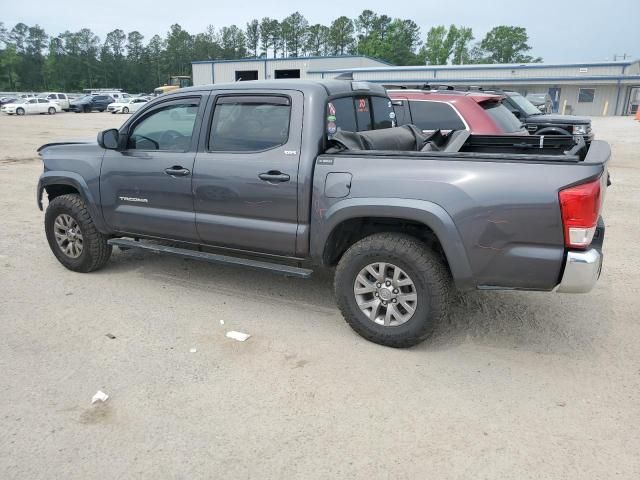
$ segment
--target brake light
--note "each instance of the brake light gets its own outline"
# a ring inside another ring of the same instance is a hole
[[[559,192],[559,197],[564,230],[565,246],[573,248],[586,248],[591,242],[595,232],[601,205],[601,197],[600,178],[591,182],[567,188]]]

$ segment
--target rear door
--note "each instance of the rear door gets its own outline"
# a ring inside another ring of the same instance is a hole
[[[245,250],[266,252],[288,256],[294,256],[298,223],[297,207],[298,165],[300,153],[303,109],[303,94],[297,91],[283,91],[279,93],[254,91],[250,93],[220,92],[212,100],[195,162],[193,182],[197,231],[202,242],[213,245]]]
[[[125,233],[191,241],[197,241],[191,182],[199,128],[202,116],[203,100],[200,95],[191,94],[161,102],[140,116],[121,131],[128,141],[120,150],[106,150],[103,160],[100,181],[101,202],[105,219],[114,230]]]
[[[33,98],[26,100],[26,104],[25,107],[26,113],[35,114],[40,113],[40,107],[39,107],[37,99]]]

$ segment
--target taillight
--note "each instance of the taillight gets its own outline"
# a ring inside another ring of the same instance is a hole
[[[586,248],[591,242],[595,232],[601,205],[601,197],[600,178],[591,182],[574,186],[564,189],[559,192],[559,197],[564,230],[565,246],[573,248]]]

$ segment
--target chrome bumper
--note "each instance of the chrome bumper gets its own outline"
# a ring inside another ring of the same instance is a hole
[[[560,293],[587,293],[593,288],[600,275],[602,264],[602,255],[596,248],[584,251],[572,251],[568,252],[563,275],[560,283],[553,291]]]

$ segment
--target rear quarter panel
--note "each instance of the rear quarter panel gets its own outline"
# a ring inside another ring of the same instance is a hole
[[[450,263],[461,260],[450,257],[464,255],[469,266],[471,279],[456,280],[459,288],[487,287],[550,290],[559,282],[565,252],[562,223],[558,195],[560,188],[600,176],[607,168],[602,162],[562,163],[533,163],[506,161],[467,160],[432,156],[417,157],[353,156],[343,154],[334,156],[326,155],[319,157],[314,178],[314,194],[312,252],[317,256],[322,247],[322,241],[336,225],[337,213],[353,199],[374,197],[392,204],[419,200],[439,206],[452,221],[458,238],[439,238]],[[328,172],[348,172],[352,174],[350,194],[344,198],[327,198],[324,194],[324,183]],[[462,243],[463,252],[448,251],[448,243]],[[608,150],[604,149],[598,158],[608,158]],[[377,216],[376,207],[372,206],[369,216]]]

